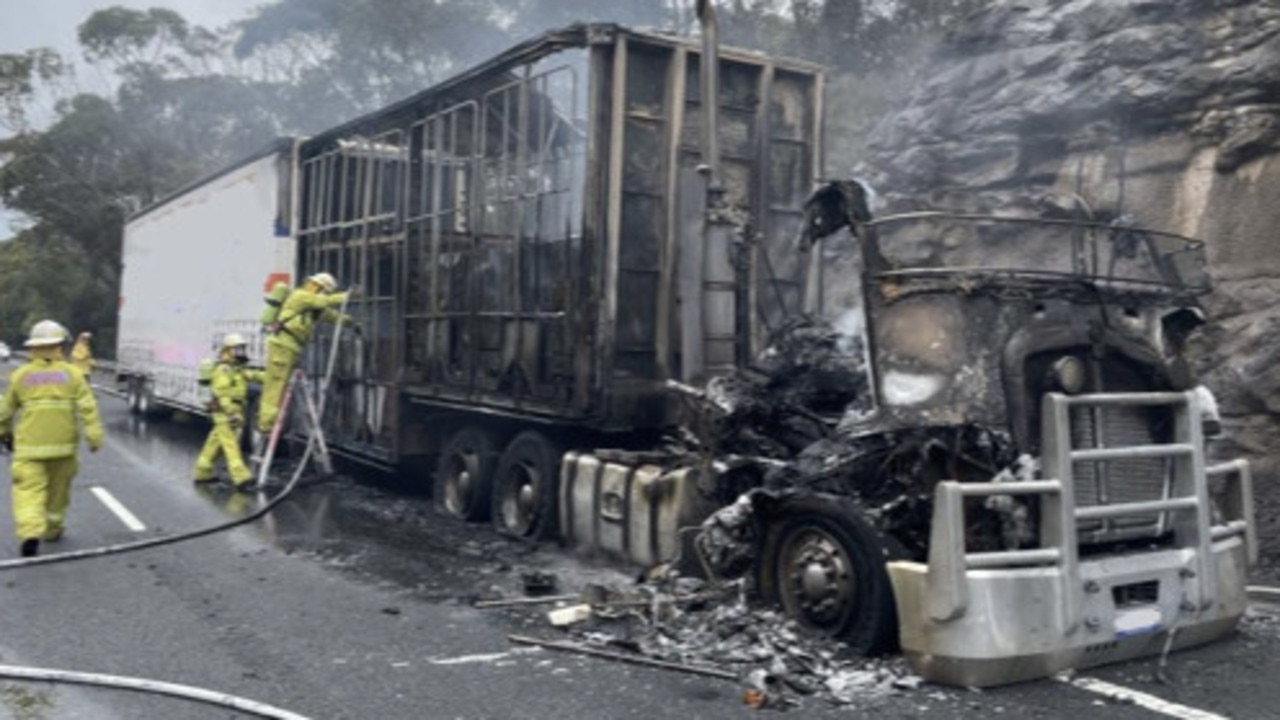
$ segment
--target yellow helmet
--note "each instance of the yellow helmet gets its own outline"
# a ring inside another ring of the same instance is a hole
[[[42,320],[34,325],[30,332],[29,338],[25,341],[24,346],[29,347],[44,347],[62,345],[66,340],[69,334],[64,327],[55,321],[51,320]]]
[[[336,289],[337,285],[336,279],[329,273],[325,272],[321,272],[310,276],[307,281],[317,284],[324,292],[332,292]]]
[[[239,333],[232,332],[225,335],[222,341],[221,349],[224,350],[240,346],[247,346],[247,340]]]

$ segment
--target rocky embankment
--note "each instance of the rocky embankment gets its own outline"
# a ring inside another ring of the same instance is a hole
[[[1280,477],[1280,238],[1280,27],[1280,4],[1250,0],[1030,0],[996,2],[952,31],[902,109],[878,125],[859,171],[887,195],[891,209],[921,206],[993,211],[1042,207],[1048,211],[1088,212],[1103,222],[1127,215],[1143,225],[1206,240],[1216,290],[1203,300],[1210,322],[1196,345],[1198,363],[1207,384],[1219,395],[1228,435],[1216,450],[1224,455],[1245,454],[1253,461],[1265,555],[1272,566],[1280,564]]]

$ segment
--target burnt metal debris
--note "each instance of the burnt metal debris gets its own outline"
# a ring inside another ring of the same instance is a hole
[[[578,601],[591,612],[575,612],[571,622],[565,622],[566,607],[552,622],[576,641],[574,646],[645,657],[675,666],[732,669],[742,685],[744,702],[753,707],[784,709],[807,697],[840,704],[861,702],[917,688],[921,681],[901,658],[868,658],[828,634],[810,632],[777,610],[758,604],[755,574],[764,517],[791,496],[827,492],[855,498],[878,530],[906,544],[904,552],[922,556],[927,541],[934,477],[925,466],[969,463],[987,479],[1020,476],[1034,466],[1027,457],[1015,469],[1008,437],[977,425],[935,433],[927,429],[863,436],[845,431],[847,418],[867,412],[871,406],[863,341],[813,318],[802,318],[779,330],[754,364],[696,387],[673,382],[668,385],[685,399],[680,432],[666,443],[664,461],[683,455],[685,464],[704,463],[715,467],[701,491],[721,507],[694,533],[684,557],[651,573],[643,583],[624,591],[595,586],[584,591]],[[1030,511],[1011,497],[992,502],[984,532],[993,543],[1018,542],[1029,532]]]
[[[629,662],[653,661],[654,666],[736,680],[742,686],[744,703],[760,708],[784,709],[801,704],[807,699],[838,704],[863,703],[919,688],[922,680],[911,672],[903,658],[860,658],[838,641],[806,632],[777,611],[752,606],[745,581],[712,583],[671,573],[625,590],[594,585],[583,590],[582,599],[591,603],[591,616],[563,628],[572,642],[544,641],[560,649]]]
[[[881,532],[894,538],[908,556],[922,558],[927,547],[934,483],[947,476],[997,480],[1025,476],[1034,469],[1034,458],[1015,456],[1008,433],[975,423],[947,428],[924,427],[859,434],[850,420],[864,416],[872,407],[863,338],[842,333],[830,324],[805,316],[780,329],[754,364],[708,382],[704,390],[672,383],[685,399],[683,432],[672,444],[715,465],[717,483],[706,490],[722,508],[708,519],[694,542],[704,569],[721,578],[742,577],[751,567],[758,542],[758,516],[765,516],[784,499],[798,495],[822,493],[857,499],[865,517]],[[1008,549],[1023,546],[1032,536],[1035,509],[1019,499],[1001,496],[976,509],[969,537],[971,548]]]

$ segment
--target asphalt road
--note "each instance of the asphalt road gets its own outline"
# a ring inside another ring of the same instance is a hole
[[[519,594],[520,574],[533,568],[552,572],[570,593],[586,582],[626,583],[627,574],[577,558],[554,546],[525,547],[440,516],[425,497],[379,484],[377,477],[344,478],[305,485],[263,520],[213,536],[122,555],[0,571],[0,663],[146,678],[230,693],[314,718],[733,718],[760,714],[743,706],[737,683],[516,646],[508,634],[558,637],[536,610],[474,610],[472,598]],[[1054,679],[981,692],[927,685],[843,707],[811,700],[792,712],[804,717],[967,718],[1264,718],[1280,716],[1280,626],[1267,616],[1249,618],[1235,637],[1205,648],[1174,654],[1160,673],[1155,660],[1113,666],[1081,675],[1147,694],[1168,705],[1156,710]],[[65,539],[46,552],[95,547],[201,528],[243,515],[264,500],[223,489],[199,490],[188,479],[205,428],[198,422],[140,422],[128,416],[121,400],[99,393],[109,441],[99,454],[83,453]],[[129,691],[0,680],[0,716],[19,720],[252,717],[213,706]],[[3,523],[0,560],[18,555],[11,523]],[[126,513],[110,509],[105,491]]]

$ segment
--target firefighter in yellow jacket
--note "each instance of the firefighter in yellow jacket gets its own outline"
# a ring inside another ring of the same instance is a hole
[[[349,292],[335,293],[336,281],[331,274],[323,272],[308,277],[302,286],[293,290],[281,306],[277,320],[268,339],[265,377],[259,403],[257,429],[263,434],[269,433],[281,410],[280,404],[284,389],[306,345],[312,336],[316,322],[320,320],[351,325],[358,333],[359,329],[349,316],[339,313],[335,308],[346,302]]]
[[[71,351],[71,362],[79,368],[87,380],[90,379],[90,375],[95,363],[92,354],[90,344],[92,333],[85,331],[79,334]]]
[[[13,514],[22,557],[37,555],[41,540],[55,541],[61,538],[70,497],[70,487],[78,469],[77,453],[81,426],[90,449],[95,452],[102,446],[104,435],[92,390],[80,370],[63,359],[63,346],[69,335],[61,325],[51,320],[44,320],[34,325],[25,346],[31,350],[31,360],[11,373],[8,387],[0,403],[0,441],[12,450]],[[12,426],[17,415],[16,433]]]
[[[194,475],[195,482],[207,482],[215,480],[215,463],[220,453],[224,454],[231,479],[237,490],[253,490],[252,473],[244,461],[239,442],[240,432],[245,423],[245,411],[249,382],[262,382],[262,371],[247,369],[247,341],[238,333],[229,333],[224,337],[219,356],[210,384],[212,398],[210,405],[213,426],[195,464]]]

